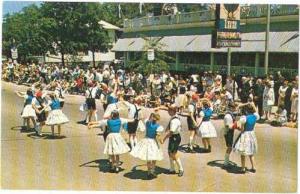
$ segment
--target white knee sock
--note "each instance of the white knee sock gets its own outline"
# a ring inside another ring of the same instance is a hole
[[[89,123],[89,115],[87,113],[86,118],[86,123]]]
[[[170,169],[171,171],[175,171],[175,161],[171,158],[169,158],[170,162]]]
[[[134,142],[134,146],[138,145],[137,144],[137,137],[136,136],[133,138]]]
[[[193,143],[193,139],[194,139],[191,135],[189,138],[189,144],[191,147]]]
[[[97,112],[93,115],[95,116],[95,121],[98,121],[98,117]]]
[[[178,158],[177,157],[176,162],[180,171],[183,171],[183,168],[180,158]]]

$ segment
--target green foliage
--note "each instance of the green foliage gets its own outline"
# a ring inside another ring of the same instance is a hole
[[[136,71],[144,74],[147,75],[154,73],[160,73],[163,71],[168,72],[169,70],[169,64],[165,61],[174,61],[174,58],[173,58],[169,56],[164,52],[162,50],[165,45],[159,42],[162,39],[160,38],[144,37],[145,43],[146,43],[143,49],[143,52],[141,58],[129,64],[129,68],[131,69],[135,69]],[[148,59],[148,55],[147,50],[150,49],[154,49],[154,51],[155,57],[153,61],[149,61]]]

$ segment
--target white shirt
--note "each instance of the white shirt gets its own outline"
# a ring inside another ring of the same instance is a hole
[[[233,119],[231,114],[227,113],[224,117],[224,126],[227,127],[231,128],[233,124]]]
[[[89,97],[96,98],[96,96],[98,88],[96,87],[91,87],[86,90],[86,95],[85,93],[86,97],[87,98],[91,98]]]
[[[195,111],[195,106],[191,104],[189,104],[188,109],[189,113],[194,113]]]
[[[182,126],[181,121],[178,117],[177,115],[174,116],[170,119],[172,119],[170,123],[170,131],[174,134],[179,134],[181,132]],[[173,118],[176,117],[178,118]]]
[[[106,109],[104,113],[103,118],[106,118],[110,116],[112,111],[117,110],[118,110],[118,106],[115,102],[114,104],[109,104]]]
[[[194,83],[197,82],[199,82],[198,78],[199,76],[195,74],[191,75],[191,77],[192,78]]]
[[[99,72],[96,73],[96,78],[98,82],[102,82],[103,80],[103,74]]]

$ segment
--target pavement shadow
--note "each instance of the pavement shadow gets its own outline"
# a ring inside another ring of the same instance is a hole
[[[23,133],[28,133],[35,132],[35,129],[33,128],[28,129],[26,128],[22,128],[20,132]]]
[[[16,127],[11,127],[11,130],[17,131],[21,131],[26,128],[23,126],[14,126]]]
[[[110,173],[111,171],[111,167],[108,159],[97,159],[99,160],[95,160],[88,162],[84,163],[78,166],[80,167],[84,167],[99,168],[99,171],[105,173]],[[120,172],[124,171],[123,167],[122,169],[121,167],[119,172]],[[120,165],[121,165],[124,163],[120,161]]]
[[[28,133],[33,132],[36,130],[33,128],[27,129],[27,127],[23,126],[14,126],[16,127],[11,127],[11,130],[18,131],[20,131],[22,133]]]
[[[244,174],[241,171],[241,167],[237,166],[237,164],[231,161],[230,162],[228,166],[224,166],[224,160],[213,160],[215,161],[211,161],[206,164],[209,166],[214,167],[218,167],[228,172],[228,173],[237,174]]]
[[[197,147],[194,147],[192,151],[189,149],[189,145],[187,144],[183,144],[179,146],[178,151],[185,153],[208,153],[206,149],[202,148],[198,145],[195,146]]]
[[[42,139],[45,137],[43,136],[38,136],[35,132],[33,133],[27,134],[27,137],[29,137],[33,139]]]
[[[64,139],[67,137],[63,135],[58,136],[54,135],[54,136],[51,134],[43,134],[44,139],[43,137],[43,139],[55,140],[60,139]]]
[[[78,121],[75,123],[87,126],[86,120],[81,120],[83,121]]]
[[[51,134],[45,134],[44,132],[42,136],[38,136],[36,133],[36,132],[32,133],[31,133],[26,136],[29,137],[33,139],[41,139],[52,140],[63,139],[67,137],[63,135],[59,136],[54,136]]]
[[[124,174],[124,177],[131,179],[138,180],[149,180],[148,176],[148,172],[147,171],[138,169],[138,167],[144,166],[146,165],[136,165],[138,166],[134,166],[130,172]],[[162,168],[158,166],[156,166],[155,171],[155,172],[157,175],[162,174],[168,174],[168,169]],[[153,179],[155,178],[151,178],[149,179]]]

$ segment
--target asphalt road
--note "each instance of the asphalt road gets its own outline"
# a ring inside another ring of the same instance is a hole
[[[108,158],[103,154],[104,142],[99,129],[87,130],[86,126],[76,123],[84,118],[84,114],[79,111],[79,106],[85,98],[77,96],[68,96],[63,110],[71,122],[63,126],[62,134],[65,138],[57,139],[48,138],[51,131],[49,127],[44,128],[45,136],[41,138],[34,136],[33,132],[21,132],[19,127],[23,124],[20,115],[23,105],[23,99],[14,94],[14,90],[25,91],[25,87],[7,83],[2,81],[1,132],[1,189],[73,190],[130,191],[172,191],[223,192],[297,192],[297,129],[273,127],[266,124],[257,124],[256,128],[259,150],[255,157],[257,173],[236,174],[237,167],[227,171],[221,168],[223,161],[225,149],[225,141],[222,135],[222,120],[212,120],[218,132],[218,138],[212,139],[212,153],[186,153],[183,149],[180,153],[185,172],[183,178],[175,175],[167,175],[166,171],[169,167],[169,162],[167,154],[167,143],[162,146],[164,153],[164,160],[157,163],[158,178],[151,180],[146,180],[147,175],[145,162],[136,159],[127,154],[121,156],[123,171],[118,174],[109,173],[105,159]],[[182,134],[182,144],[186,144],[188,140],[188,133],[185,120],[183,119],[184,130]],[[240,166],[240,157],[235,153],[231,155],[231,161]],[[166,127],[169,116],[162,111],[161,123]],[[97,103],[98,113],[101,119],[103,112],[100,103]],[[250,168],[250,163],[247,158],[246,165]],[[201,139],[195,140],[202,146]],[[143,134],[139,132],[138,137],[142,138]],[[127,134],[123,133],[124,137],[128,139]]]

